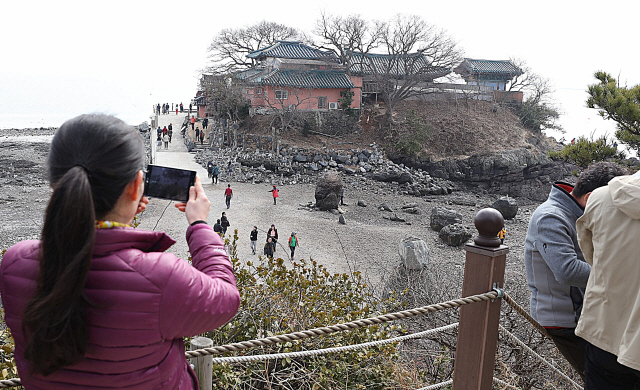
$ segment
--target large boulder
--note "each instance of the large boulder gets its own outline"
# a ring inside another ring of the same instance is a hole
[[[415,270],[422,270],[429,262],[429,250],[425,241],[415,237],[408,237],[401,240],[399,244],[399,253],[402,263],[406,269]]]
[[[491,207],[498,210],[502,215],[504,219],[511,219],[515,218],[518,210],[518,205],[515,199],[508,196],[503,196],[494,202]]]
[[[316,186],[315,195],[316,203],[316,207],[322,210],[330,210],[338,208],[340,195],[343,187],[343,183],[337,173],[333,172],[328,172],[319,177]]]
[[[467,242],[472,236],[469,228],[462,225],[462,224],[457,223],[446,226],[441,229],[439,233],[439,237],[448,245],[453,246],[459,246]]]
[[[435,231],[439,232],[444,227],[449,225],[458,223],[462,223],[462,215],[456,211],[448,209],[441,207],[434,207],[432,210],[430,220],[430,227]]]

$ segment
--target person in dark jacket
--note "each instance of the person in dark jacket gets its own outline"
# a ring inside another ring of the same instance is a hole
[[[224,235],[223,234],[223,229],[221,225],[221,220],[219,219],[217,219],[216,223],[215,223],[213,228],[216,233],[220,236]]]
[[[257,246],[258,233],[257,226],[254,226],[250,234],[250,242],[251,242],[250,246],[252,250],[252,254],[254,255],[256,254]]]
[[[138,229],[131,226],[134,216],[143,211],[150,201],[143,195],[145,154],[143,141],[138,132],[115,117],[91,113],[68,120],[57,129],[50,145],[47,165],[51,194],[45,213],[40,240],[24,240],[8,250],[0,263],[0,294],[7,324],[15,341],[15,361],[22,384],[26,389],[195,389],[199,388],[196,376],[185,357],[183,337],[192,337],[222,326],[236,314],[240,301],[232,266],[221,240],[206,223],[209,214],[210,204],[199,178],[190,189],[189,201],[174,204],[185,215],[187,243],[192,256],[192,265],[166,251],[176,242],[163,232]]]
[[[223,234],[226,235],[227,230],[230,225],[225,212],[222,212],[221,218],[220,218],[222,229]]]
[[[168,133],[167,133],[169,137],[169,141],[171,144],[171,142],[173,131],[172,123],[170,123],[168,127]]]
[[[272,241],[270,237],[265,244],[264,247],[263,251],[264,255],[271,259],[273,258],[275,244]]]
[[[275,247],[277,243],[278,238],[278,234],[277,229],[276,229],[274,224],[273,223],[267,233],[267,240],[271,239],[273,243],[274,249],[273,249],[275,253]]]
[[[218,184],[219,169],[217,165],[218,164],[214,164],[212,171],[212,184]]]

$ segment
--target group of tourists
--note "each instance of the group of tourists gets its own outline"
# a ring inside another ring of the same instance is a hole
[[[548,332],[558,349],[585,382],[585,389],[640,389],[640,298],[640,289],[634,287],[640,278],[640,262],[636,257],[640,250],[640,171],[630,176],[625,168],[614,163],[602,162],[592,164],[579,177],[575,186],[560,181],[553,184],[548,199],[535,210],[529,223],[525,244],[525,263],[528,285],[531,292],[530,310],[532,315]]]
[[[266,241],[263,248],[263,254],[269,258],[272,259],[275,253],[278,240],[278,231],[273,223],[266,234]],[[257,226],[254,226],[250,233],[250,246],[253,255],[256,255],[257,251],[258,230]],[[295,250],[299,243],[296,233],[292,232],[290,238],[289,236],[288,244],[290,251],[290,256],[292,260],[295,253]]]
[[[174,111],[174,104],[169,105],[169,103],[166,103],[162,104],[158,103],[154,108],[155,113],[158,115],[164,114],[168,114]],[[182,103],[178,104],[179,103],[175,103],[175,114],[178,115],[178,112],[184,112]]]
[[[158,147],[161,147],[163,142],[164,144],[164,148],[167,149],[168,148],[168,144],[171,142],[173,133],[173,127],[171,122],[169,125],[162,128],[158,125],[157,132],[157,137]]]

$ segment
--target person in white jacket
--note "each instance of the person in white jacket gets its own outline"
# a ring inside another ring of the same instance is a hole
[[[583,215],[576,223],[579,244],[586,260],[592,267],[585,293],[583,309],[575,333],[586,341],[586,371],[585,390],[600,389],[637,389],[640,384],[640,289],[638,285],[640,276],[640,172],[630,176],[616,177],[606,186],[592,192]]]

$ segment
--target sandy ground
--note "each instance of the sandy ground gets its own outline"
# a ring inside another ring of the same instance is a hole
[[[238,253],[242,262],[258,258],[251,254],[249,234],[254,224],[260,230],[258,248],[260,254],[266,238],[266,231],[272,223],[278,228],[279,240],[276,256],[289,260],[289,251],[286,243],[291,232],[296,232],[300,243],[295,257],[315,260],[333,272],[361,271],[370,283],[376,284],[389,275],[399,263],[398,244],[404,237],[413,236],[424,239],[429,247],[431,261],[458,273],[463,268],[465,253],[463,249],[446,246],[429,227],[429,216],[433,207],[442,206],[461,212],[467,225],[473,226],[473,216],[482,208],[491,204],[498,197],[458,192],[445,196],[418,197],[394,195],[385,183],[364,183],[364,179],[345,177],[345,211],[346,225],[339,224],[337,215],[321,211],[310,211],[300,205],[314,200],[315,186],[302,184],[281,187],[278,204],[274,206],[269,184],[253,184],[229,182],[235,194],[227,211],[224,201],[225,174],[218,185],[211,184],[204,169],[196,164],[182,143],[178,124],[174,121],[174,138],[169,150],[158,150],[158,162],[174,160],[179,156],[179,166],[198,170],[211,203],[211,210],[208,222],[212,225],[224,210],[231,224],[230,231],[238,230]],[[46,181],[45,162],[48,147],[45,142],[0,140],[0,249],[6,248],[23,239],[38,238],[43,214],[50,192]],[[142,216],[140,228],[164,231],[178,241],[170,250],[184,259],[188,256],[185,234],[187,223],[184,215],[167,200],[153,199]],[[522,250],[529,216],[537,204],[523,203],[516,218],[507,222],[507,243],[512,250],[508,256],[507,277],[519,284],[524,283]],[[409,223],[392,222],[384,218],[389,212],[379,210],[378,206],[385,202]],[[400,212],[402,204],[416,202],[421,213],[417,216]],[[357,200],[365,200],[367,207],[356,207]],[[174,116],[168,115],[165,120],[179,120]]]

